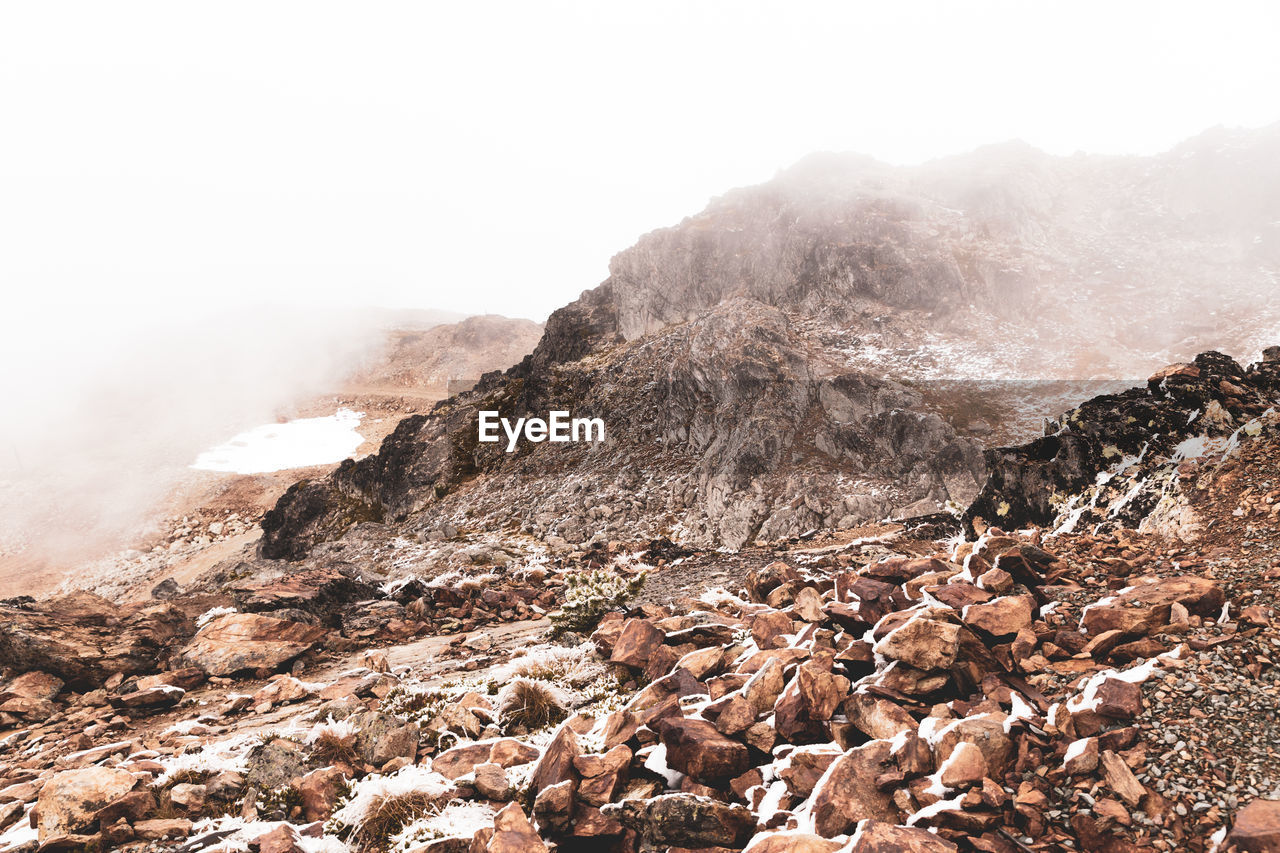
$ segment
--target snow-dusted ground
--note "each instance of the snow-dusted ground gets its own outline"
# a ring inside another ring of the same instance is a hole
[[[191,467],[195,469],[243,474],[263,473],[337,462],[349,457],[365,440],[356,429],[365,415],[346,409],[341,409],[332,416],[292,420],[283,424],[271,424],[260,426],[237,435],[224,444],[201,453]]]

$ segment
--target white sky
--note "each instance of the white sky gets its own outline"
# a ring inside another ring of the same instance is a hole
[[[677,222],[729,187],[761,181],[813,150],[858,150],[892,162],[914,162],[1017,136],[1052,152],[1154,153],[1215,124],[1256,126],[1280,120],[1280,3],[1079,2],[663,3],[218,2],[163,2],[6,2],[0,8],[0,269],[10,322],[36,323],[58,309],[89,306],[98,318],[153,317],[259,303],[429,307],[540,318],[606,277],[608,258],[648,229]]]

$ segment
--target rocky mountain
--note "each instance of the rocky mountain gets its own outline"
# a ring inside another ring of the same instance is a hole
[[[691,850],[760,853],[1024,853],[1028,851],[1270,851],[1280,844],[1280,771],[1274,733],[1280,670],[1276,665],[1280,419],[1275,410],[1280,351],[1248,371],[1216,352],[1160,372],[1146,387],[1087,402],[1062,422],[1063,445],[1102,446],[1110,475],[1161,490],[1165,504],[1112,517],[1083,490],[1056,508],[1073,521],[1006,532],[971,510],[975,538],[933,539],[926,529],[890,524],[727,552],[654,541],[637,553],[610,546],[505,559],[457,573],[376,585],[365,578],[377,567],[352,534],[319,565],[276,564],[274,575],[239,564],[152,604],[122,607],[90,594],[0,604],[0,726],[0,850],[44,850],[480,853]],[[1085,451],[1051,459],[1034,443],[1004,450],[982,500],[1010,503],[1009,519],[1031,518],[1045,466],[1096,459]],[[1131,418],[1173,424],[1199,404],[1212,434],[1124,457],[1104,449],[1130,440]]]
[[[643,540],[661,534],[694,545],[738,547],[806,532],[967,506],[986,479],[983,445],[1033,436],[1026,423],[1095,395],[1103,386],[1215,345],[1228,352],[1252,354],[1280,330],[1280,310],[1272,299],[1280,250],[1279,174],[1271,163],[1280,149],[1280,126],[1249,133],[1214,131],[1154,158],[1053,157],[1015,143],[913,168],[888,167],[859,157],[815,155],[760,186],[733,191],[677,226],[653,232],[613,259],[609,280],[553,314],[534,353],[502,376],[491,376],[474,392],[402,423],[378,455],[291,490],[264,523],[263,557],[296,559],[360,521],[391,522],[417,534],[446,525],[518,529],[538,538]],[[513,419],[555,408],[606,420],[609,438],[602,446],[526,444],[515,454],[476,441],[477,411],[492,408]],[[1246,194],[1249,203],[1236,206],[1228,187]]]

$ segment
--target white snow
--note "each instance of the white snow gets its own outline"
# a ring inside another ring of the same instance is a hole
[[[238,434],[225,443],[201,453],[191,467],[195,469],[243,474],[263,473],[342,461],[350,456],[365,440],[356,429],[365,415],[348,409],[341,409],[332,416],[300,419],[281,424],[266,424]]]
[[[658,744],[650,754],[644,763],[645,768],[665,778],[669,789],[678,790],[684,778],[684,775],[670,768],[666,760],[666,744]]]

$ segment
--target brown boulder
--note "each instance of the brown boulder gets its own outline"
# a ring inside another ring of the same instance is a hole
[[[891,659],[899,660],[918,670],[948,669],[954,662],[959,649],[959,625],[917,614],[889,633],[874,645],[874,651]]]
[[[346,773],[335,767],[326,767],[311,772],[302,778],[296,789],[300,797],[305,821],[324,821],[331,817],[336,806],[346,787]]]
[[[127,770],[102,767],[89,767],[56,773],[41,789],[37,806],[39,817],[38,832],[41,840],[90,829],[99,811],[131,791],[137,780]]]
[[[971,627],[979,629],[994,636],[1001,637],[1014,635],[1024,628],[1031,627],[1034,609],[1034,599],[1028,595],[1000,597],[985,603],[971,604],[963,609],[962,620]]]
[[[184,662],[211,675],[227,676],[248,670],[266,669],[273,670],[308,650],[328,633],[326,628],[250,613],[235,613],[219,617],[206,624],[179,654]]]
[[[903,731],[915,731],[917,723],[903,708],[892,701],[865,693],[853,693],[844,703],[844,710],[850,722],[857,728],[872,739],[891,739]]]
[[[647,800],[629,799],[603,806],[601,813],[618,820],[622,825],[638,832],[649,845],[660,847],[676,846],[694,848],[721,847],[739,849],[756,830],[756,817],[745,807],[687,793],[664,794]]]
[[[786,582],[799,581],[800,577],[795,569],[781,561],[776,561],[765,566],[750,572],[746,579],[746,586],[750,599],[757,603],[764,603],[769,593]]]
[[[666,759],[668,766],[703,784],[712,785],[722,784],[746,771],[749,765],[748,748],[743,744],[724,736],[710,723],[704,720],[688,718],[670,718],[657,721],[657,731],[666,749]]]
[[[492,834],[483,848],[487,853],[546,853],[547,847],[528,820],[519,804],[512,802],[505,807],[495,816]]]
[[[1245,853],[1277,853],[1280,849],[1280,800],[1268,800],[1256,799],[1237,813],[1234,825],[1227,838],[1227,844]]]
[[[846,853],[957,853],[958,849],[956,845],[926,830],[869,819],[859,823],[851,846],[846,849]]]
[[[873,819],[896,823],[900,816],[891,796],[877,788],[876,779],[895,768],[890,754],[892,746],[888,741],[876,740],[850,750],[836,760],[814,789],[810,802],[814,828],[819,835],[829,837],[849,833],[863,819]]]
[[[580,749],[576,734],[569,721],[560,725],[535,766],[531,779],[531,790],[537,792],[566,781],[576,780],[572,762],[580,755]]]
[[[813,834],[795,831],[763,832],[755,836],[742,853],[833,853],[843,846],[840,842],[823,838]]]
[[[609,662],[637,669],[645,668],[656,650],[662,645],[666,637],[665,633],[648,620],[636,618],[627,620],[615,643]]]
[[[1225,601],[1224,592],[1212,579],[1190,575],[1165,578],[1139,578],[1134,585],[1102,601],[1087,607],[1082,615],[1081,626],[1090,636],[1117,629],[1126,634],[1145,634],[1168,623],[1174,603],[1183,605],[1191,613],[1203,616],[1217,616]]]

